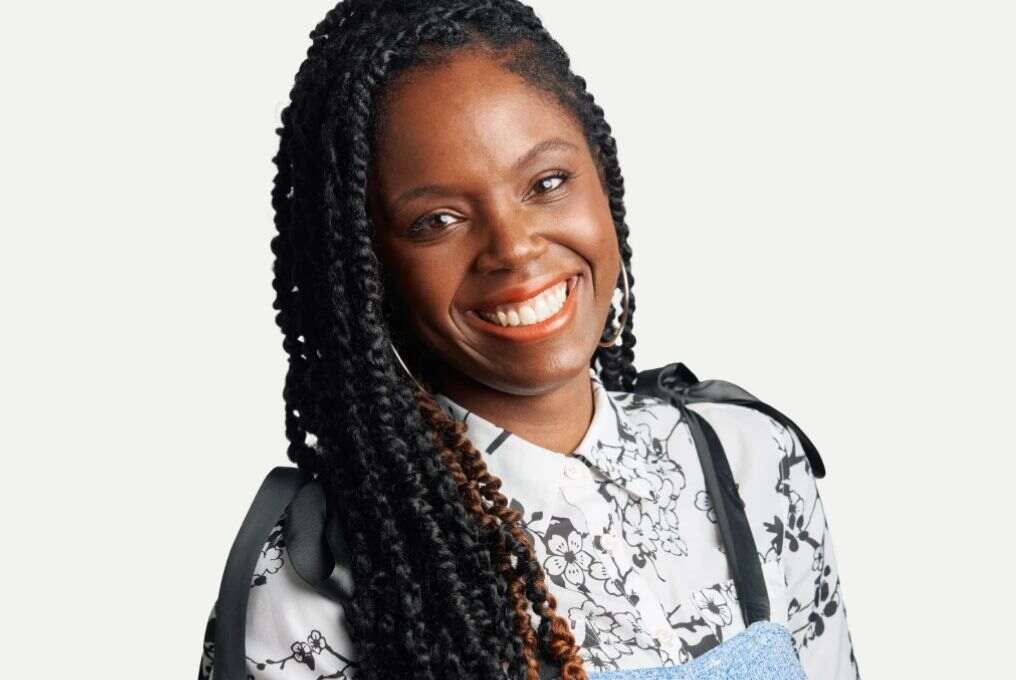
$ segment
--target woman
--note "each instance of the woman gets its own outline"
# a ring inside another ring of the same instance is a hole
[[[633,394],[634,298],[622,181],[610,128],[561,49],[529,8],[515,0],[348,1],[337,5],[317,27],[282,118],[273,201],[279,234],[273,241],[277,319],[290,360],[284,393],[289,459],[318,477],[337,508],[352,559],[340,602],[306,586],[290,565],[280,526],[267,539],[250,595],[247,634],[248,672],[255,678],[493,678],[584,677],[592,671],[683,664],[743,629],[711,505],[686,424],[673,404]],[[759,550],[775,618],[787,624],[809,677],[830,680],[857,677],[830,538],[813,474],[796,437],[769,417],[738,405],[699,404],[726,446]],[[205,678],[213,671],[214,608],[200,671]]]

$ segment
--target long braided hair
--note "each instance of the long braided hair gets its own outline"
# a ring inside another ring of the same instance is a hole
[[[431,397],[428,380],[419,391],[398,364],[388,343],[413,344],[401,325],[397,300],[373,246],[374,227],[367,212],[369,166],[376,143],[378,102],[395,75],[414,66],[438,63],[463,47],[488,50],[529,83],[554,96],[581,123],[607,193],[630,291],[633,285],[620,169],[610,128],[581,77],[570,72],[569,58],[529,7],[515,0],[345,0],[334,7],[310,34],[312,44],[296,76],[282,120],[272,199],[278,233],[272,240],[276,319],[289,363],[283,392],[288,458],[320,480],[330,502],[341,508],[341,526],[352,555],[354,593],[344,604],[349,635],[360,653],[355,672],[359,680],[417,677],[537,680],[543,661],[555,665],[564,680],[587,678],[575,639],[547,587],[528,532],[466,434],[465,425],[449,416]],[[590,360],[608,390],[634,389],[634,295],[630,293],[620,346],[598,349]],[[611,308],[601,340],[613,335],[614,312]]]

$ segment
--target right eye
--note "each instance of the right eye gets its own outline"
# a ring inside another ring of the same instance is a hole
[[[449,212],[436,212],[416,220],[410,227],[408,231],[409,234],[417,234],[424,231],[428,231],[430,226],[434,223],[433,218],[444,216],[453,217]],[[449,222],[442,225],[437,225],[443,228],[449,226]]]

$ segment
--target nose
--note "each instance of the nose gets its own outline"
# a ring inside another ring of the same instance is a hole
[[[549,245],[542,232],[538,219],[533,213],[522,210],[503,210],[489,216],[485,230],[485,241],[483,247],[476,259],[476,268],[482,272],[490,272],[503,269],[512,270],[523,270],[530,261],[538,259],[545,253]]]

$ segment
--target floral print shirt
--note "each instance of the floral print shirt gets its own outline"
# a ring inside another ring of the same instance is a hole
[[[675,406],[655,397],[606,390],[595,371],[590,369],[595,414],[586,435],[570,456],[545,449],[472,413],[443,394],[434,395],[447,413],[466,424],[470,438],[484,457],[492,474],[503,479],[502,491],[521,514],[562,616],[569,620],[589,672],[684,664],[744,629],[736,589],[730,575],[711,501],[688,426]],[[796,435],[769,416],[742,405],[691,403],[718,433],[745,505],[769,595],[772,619],[789,628],[807,676],[819,680],[860,680],[848,627],[842,589],[828,524],[812,470]],[[255,680],[311,680],[319,678],[356,678],[357,653],[346,632],[341,604],[311,589],[289,565],[281,529],[285,514],[267,540],[251,586],[246,635],[248,675]],[[198,679],[213,677],[215,607],[207,623]]]

